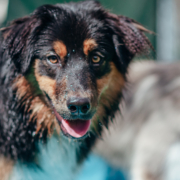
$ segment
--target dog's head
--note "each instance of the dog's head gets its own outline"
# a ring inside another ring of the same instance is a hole
[[[99,122],[106,125],[109,116],[111,116],[118,107],[119,102],[121,95],[121,90],[124,84],[127,67],[132,58],[137,54],[147,50],[150,44],[143,32],[147,30],[133,20],[123,16],[118,16],[110,13],[103,9],[98,2],[90,1],[85,2],[53,5],[44,5],[37,9],[31,16],[16,20],[8,27],[2,30],[4,53],[12,59],[18,75],[14,81],[14,88],[21,104],[25,106],[25,110],[31,113],[30,120],[36,119],[37,123],[37,132],[43,129],[48,129],[50,133],[55,125],[58,130],[59,126],[64,135],[76,138],[84,137],[87,133],[89,129],[96,129]]]

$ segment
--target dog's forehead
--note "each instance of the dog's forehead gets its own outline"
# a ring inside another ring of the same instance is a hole
[[[90,11],[86,12],[83,8],[79,9],[71,9],[59,7],[57,6],[58,8],[54,11],[50,11],[49,14],[50,12],[52,18],[47,23],[46,34],[50,37],[52,37],[52,42],[59,40],[63,42],[69,49],[76,49],[80,47],[82,48],[84,44],[88,39],[92,39],[96,41],[101,38],[102,34],[107,34],[103,31],[102,31],[104,24],[103,20],[100,20],[92,14],[94,13]]]
[[[96,31],[98,31],[98,30],[97,26],[96,28],[91,27],[95,24],[93,24],[84,19],[76,19],[73,21],[74,20],[64,21],[62,24],[61,28],[59,32],[61,37],[60,38],[64,43],[68,45],[68,47],[70,47],[74,48],[79,47],[83,45],[85,40],[88,39],[97,39]]]

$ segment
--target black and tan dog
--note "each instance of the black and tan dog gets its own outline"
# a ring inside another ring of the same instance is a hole
[[[148,31],[132,19],[122,16],[111,14],[102,8],[98,2],[90,1],[83,1],[85,2],[53,5],[45,5],[38,8],[34,13],[27,17],[13,21],[8,27],[1,29],[0,60],[0,84],[1,88],[0,93],[0,177],[4,180],[9,176],[18,162],[23,166],[36,165],[41,169],[42,163],[40,159],[42,152],[46,150],[46,146],[41,147],[42,143],[48,145],[54,137],[58,140],[60,150],[59,155],[63,159],[59,163],[67,170],[59,169],[62,174],[61,179],[71,179],[79,165],[86,156],[94,143],[97,136],[101,134],[101,125],[108,126],[108,120],[113,117],[118,108],[121,97],[121,90],[125,82],[125,76],[129,62],[137,53],[148,52],[150,44],[143,32]],[[19,179],[12,175],[11,179]],[[51,157],[47,163],[51,164]],[[51,149],[51,153],[56,150]]]

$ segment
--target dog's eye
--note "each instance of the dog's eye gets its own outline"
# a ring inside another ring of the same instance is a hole
[[[48,61],[49,61],[53,64],[54,64],[58,63],[58,59],[56,55],[51,55],[47,57]]]
[[[92,57],[92,62],[95,63],[99,63],[101,60],[102,59],[98,56],[96,55]]]

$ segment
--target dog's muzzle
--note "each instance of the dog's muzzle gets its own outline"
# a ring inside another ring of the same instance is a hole
[[[91,111],[91,106],[89,98],[75,97],[70,97],[67,101],[67,108],[69,111],[71,119],[65,119],[54,109],[55,114],[57,119],[60,123],[62,132],[66,135],[75,138],[81,138],[86,135],[90,127],[92,117],[94,114],[92,110]]]

